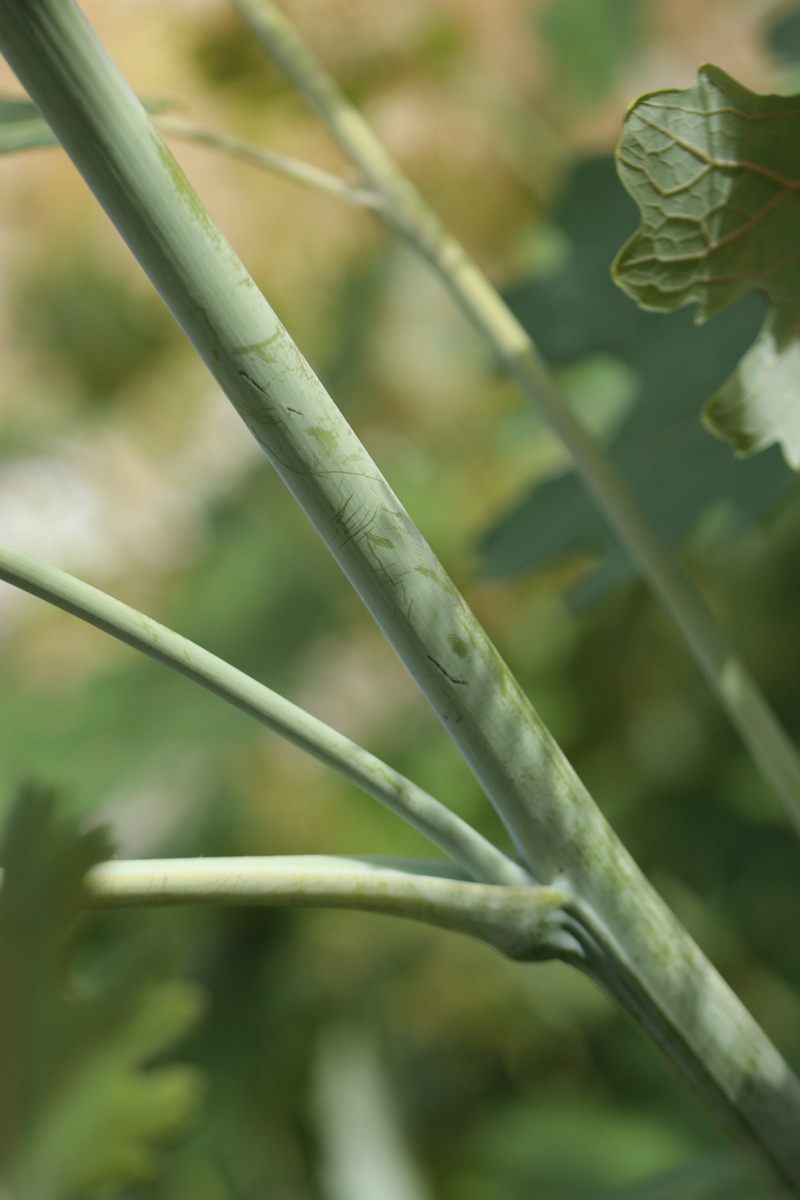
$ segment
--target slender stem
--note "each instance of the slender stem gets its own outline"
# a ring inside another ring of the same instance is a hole
[[[344,153],[373,191],[383,196],[384,204],[377,210],[392,230],[427,262],[531,402],[543,413],[567,449],[588,491],[672,618],[764,777],[771,783],[796,831],[800,834],[800,756],[747,669],[706,606],[642,514],[621,478],[571,413],[528,334],[460,244],[442,227],[440,220],[396,165],[359,113],[272,0],[235,0],[241,13],[268,52],[315,109]]]
[[[369,190],[352,186],[339,176],[292,157],[268,150],[227,134],[211,131],[180,119],[169,117],[158,117],[157,127],[166,135],[221,151],[273,172],[293,181],[326,193],[358,206],[370,208],[380,208],[382,201],[381,197]]]
[[[509,957],[528,960],[570,956],[579,952],[563,920],[565,894],[562,889],[550,887],[504,887],[448,878],[436,862],[410,862],[398,867],[373,860],[327,856],[287,856],[128,861],[111,861],[92,868],[86,879],[92,903],[98,907],[141,906],[159,904],[216,904],[347,908],[406,917],[470,935],[487,942]]]
[[[558,393],[553,379],[531,345],[508,364],[509,370],[541,408],[580,468],[585,484],[618,533],[663,606],[669,612],[744,743],[766,780],[771,784],[796,832],[800,835],[800,756],[754,679],[695,588],[676,564],[611,464],[595,442],[574,419]]]
[[[701,1096],[712,1114],[780,1195],[800,1198],[800,1084],[778,1052],[656,894],[615,836],[433,553],[214,223],[142,109],[71,0],[0,0],[0,48],[206,363],[326,543],[437,713],[511,832],[537,880],[577,897],[601,953],[614,960],[606,972],[607,987],[637,1016],[648,1033]]]
[[[518,884],[529,882],[528,874],[444,805],[364,749],[264,685],[163,625],[90,585],[13,548],[0,544],[0,578],[73,614],[192,680],[251,716],[342,775],[409,822],[465,868],[472,877],[488,882]]]

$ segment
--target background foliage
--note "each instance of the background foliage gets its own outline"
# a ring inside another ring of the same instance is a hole
[[[191,178],[477,611],[622,838],[795,1067],[800,1063],[800,949],[785,933],[797,876],[797,844],[663,617],[589,512],[551,435],[527,412],[433,282],[364,215],[195,148],[175,147]],[[626,103],[644,89],[687,85],[708,57],[758,91],[792,86],[792,6],[743,0],[526,3],[292,0],[286,6],[429,198],[509,295],[560,372],[576,407],[646,485],[647,504],[735,638],[795,739],[800,735],[800,552],[798,491],[777,453],[740,465],[692,423],[716,360],[755,332],[758,313],[737,308],[697,332],[685,311],[669,318],[643,315],[607,282],[607,266],[630,230],[606,166]],[[718,1137],[641,1037],[590,985],[560,966],[517,967],[462,939],[365,915],[233,911],[111,913],[91,920],[85,961],[100,965],[143,933],[172,943],[179,972],[205,988],[207,1013],[176,1054],[210,1079],[203,1115],[143,1195],[339,1200],[333,1129],[371,1085],[387,1087],[422,1197],[583,1200],[722,1150]],[[46,151],[2,160],[5,221],[0,228],[0,537],[94,581],[259,677],[366,745],[495,836],[488,805],[304,521],[181,340],[64,158]],[[109,823],[121,855],[337,852],[428,853],[415,832],[232,710],[75,621],[0,589],[0,802],[9,804],[24,779],[59,785],[73,813]],[[337,155],[224,3],[118,3],[85,6],[140,95],[182,97],[192,118],[335,168]],[[527,514],[510,551],[499,548],[511,510]],[[724,1166],[712,1161],[721,1194],[734,1194]]]

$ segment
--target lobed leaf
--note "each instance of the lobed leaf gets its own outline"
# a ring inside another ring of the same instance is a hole
[[[199,996],[189,985],[165,978],[163,954],[138,955],[101,988],[90,988],[68,971],[86,905],[84,877],[89,868],[109,854],[105,836],[97,830],[81,835],[71,824],[57,819],[53,795],[27,789],[19,799],[8,820],[3,847],[4,874],[0,900],[0,1192],[27,1200],[77,1196],[92,1187],[148,1177],[157,1165],[156,1141],[180,1129],[191,1115],[198,1099],[199,1077],[193,1068],[172,1065],[144,1069],[195,1022]]]
[[[747,296],[702,329],[693,324],[686,310],[661,316],[635,308],[612,283],[608,271],[615,251],[636,227],[636,210],[617,177],[611,158],[601,157],[580,161],[554,219],[568,240],[569,254],[560,269],[549,278],[521,281],[507,295],[507,300],[550,365],[563,367],[601,357],[629,368],[636,391],[633,409],[613,435],[607,454],[663,542],[677,545],[702,519],[714,521],[714,539],[723,542],[769,512],[795,483],[775,450],[739,463],[719,441],[706,436],[697,418],[698,409],[734,369],[743,347],[751,344],[765,318],[762,298]],[[596,568],[582,578],[572,598],[576,604],[589,605],[632,577],[634,566],[590,499],[574,470],[537,484],[485,534],[480,546],[485,574],[499,576],[545,567],[571,554],[589,554],[597,560]]]
[[[616,282],[644,308],[665,312],[695,302],[700,323],[750,290],[764,293],[773,307],[758,339],[705,408],[707,425],[744,455],[778,442],[792,468],[800,468],[800,242],[800,167],[795,149],[800,128],[800,98],[755,94],[714,66],[704,66],[691,87],[655,92],[641,97],[628,111],[618,152],[619,174],[640,209],[641,227],[620,251],[613,269]]]

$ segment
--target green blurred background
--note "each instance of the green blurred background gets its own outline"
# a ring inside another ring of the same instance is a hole
[[[798,845],[669,625],[586,505],[551,434],[522,403],[441,289],[368,215],[205,150],[175,143],[174,150],[217,219],[458,583],[627,846],[795,1067],[800,1066],[800,944],[796,937]],[[697,331],[686,311],[668,319],[642,314],[607,282],[610,259],[637,222],[608,165],[626,104],[645,89],[686,86],[709,59],[761,92],[796,87],[797,5],[748,0],[291,0],[285,6],[410,175],[530,325],[580,415],[602,437],[734,639],[795,739],[800,732],[800,498],[778,453],[740,464],[699,428],[699,408],[759,326],[756,300]],[[181,971],[207,987],[209,1013],[181,1056],[205,1065],[211,1079],[204,1119],[144,1194],[173,1199],[345,1200],[336,1172],[337,1125],[378,1078],[419,1178],[414,1195],[456,1200],[586,1200],[723,1150],[722,1140],[638,1032],[590,985],[562,966],[512,966],[476,942],[364,914],[221,911],[108,915],[94,923],[99,948],[156,926],[176,945]],[[505,836],[477,787],[319,543],[144,281],[69,163],[56,151],[39,151],[0,163],[0,537],[109,590],[276,688],[392,763],[493,837]],[[60,786],[74,811],[111,825],[121,856],[302,853],[429,854],[427,843],[391,815],[230,708],[92,630],[0,584],[0,802],[28,778]],[[83,7],[140,95],[181,101],[185,117],[344,172],[336,150],[222,0],[94,0]],[[6,70],[2,92],[18,92]]]

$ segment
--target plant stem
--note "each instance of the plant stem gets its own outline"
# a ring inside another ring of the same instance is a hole
[[[499,364],[515,379],[526,396],[547,419],[571,457],[583,483],[682,634],[688,646],[760,770],[773,787],[795,829],[800,835],[800,756],[747,669],[708,609],[639,509],[621,478],[572,414],[528,334],[460,244],[446,231],[433,211],[400,170],[358,112],[272,0],[234,0],[246,21],[269,53],[314,108],[338,144],[372,191],[385,200],[377,210],[390,229],[424,259],[490,346]]]
[[[495,883],[523,885],[531,880],[525,871],[444,805],[364,749],[264,685],[163,625],[90,585],[13,548],[0,544],[0,578],[69,612],[180,673],[241,710],[330,767],[410,823],[465,868],[472,878]]]
[[[620,843],[431,550],[224,238],[72,0],[0,0],[0,48],[206,363],[314,525],[437,713],[512,834],[537,880],[578,897],[590,940],[605,963],[605,985],[627,1007],[701,1096],[712,1114],[780,1196],[800,1197],[800,1084],[769,1040],[656,894]]]
[[[372,191],[352,186],[336,175],[292,157],[262,148],[227,134],[211,131],[179,119],[168,117],[158,117],[157,127],[166,135],[224,152],[301,184],[334,196],[351,204],[368,208],[380,208],[383,199]]]
[[[147,906],[159,904],[215,904],[349,908],[411,918],[482,939],[509,957],[528,960],[570,956],[578,952],[563,919],[565,895],[561,889],[548,887],[507,887],[457,880],[439,873],[440,864],[415,861],[400,867],[375,860],[327,856],[243,857],[105,862],[91,869],[86,879],[92,904],[98,907]]]

